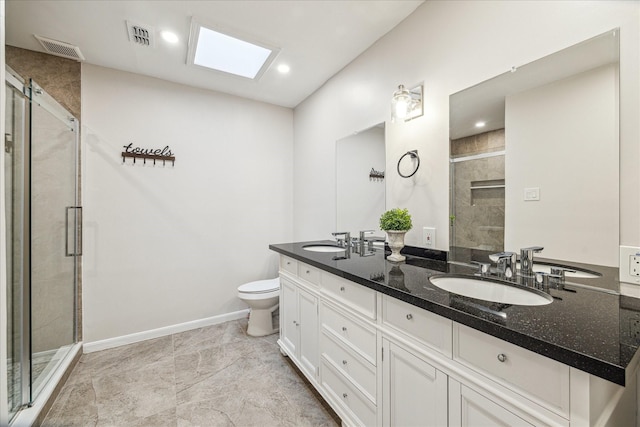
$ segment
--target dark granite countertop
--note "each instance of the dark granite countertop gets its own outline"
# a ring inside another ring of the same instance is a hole
[[[474,270],[466,266],[409,255],[404,263],[386,261],[384,251],[380,250],[361,255],[353,252],[323,253],[304,250],[303,246],[316,243],[334,243],[329,241],[276,244],[269,245],[270,249],[313,266],[447,318],[620,385],[624,386],[636,362],[634,358],[640,343],[631,325],[640,324],[640,299],[623,296],[614,291],[618,285],[613,269],[603,269],[603,278],[578,280],[568,277],[565,286],[546,290],[555,299],[551,304],[540,306],[522,306],[493,303],[462,296],[439,289],[429,282],[428,277],[436,274],[451,273],[472,275]]]

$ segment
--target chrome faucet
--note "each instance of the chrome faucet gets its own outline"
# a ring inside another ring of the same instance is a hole
[[[366,237],[364,237],[368,234],[373,234],[374,232],[374,230],[365,230],[359,232],[359,240],[362,244],[363,243],[366,241]]]
[[[516,253],[512,252],[502,252],[494,254],[488,256],[492,261],[497,263],[497,267],[500,274],[509,279],[513,277],[514,273],[514,269],[516,265]]]
[[[478,272],[477,270],[476,275],[481,276],[485,276],[489,274],[490,272],[490,263],[481,262],[477,261],[471,261],[471,264],[478,267]]]
[[[534,247],[522,248],[520,252],[520,274],[523,276],[530,277],[534,275],[533,269],[534,253],[540,253],[544,248],[540,246],[532,246]]]
[[[350,232],[333,232],[332,234],[336,239],[337,244],[342,247],[348,248],[351,244],[351,239]],[[338,237],[343,235],[343,238]]]
[[[557,275],[559,278],[560,282],[564,283],[566,277],[565,273],[567,272],[572,273],[576,273],[576,270],[564,267],[557,266],[553,266],[549,269],[552,275]]]

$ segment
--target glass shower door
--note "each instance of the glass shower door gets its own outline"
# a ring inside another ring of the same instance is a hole
[[[28,154],[26,141],[27,119],[26,98],[22,92],[22,83],[11,76],[7,76],[6,89],[4,151],[4,170],[6,237],[6,249],[7,313],[7,381],[9,420],[13,417],[29,396],[29,347],[28,332],[24,328],[29,312],[25,309],[24,300],[28,297],[26,291],[29,270],[25,255],[28,251],[28,230],[26,226],[28,211],[27,187],[25,176]]]
[[[76,303],[77,257],[80,253],[78,231],[80,220],[76,185],[78,154],[76,120],[32,80],[31,84],[30,183],[31,278],[30,282],[31,352],[31,401],[35,399],[51,375],[76,341]]]

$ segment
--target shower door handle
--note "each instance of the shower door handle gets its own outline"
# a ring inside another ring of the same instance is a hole
[[[76,256],[82,256],[82,207],[80,206],[67,206],[65,214],[65,254],[67,257]],[[70,225],[70,211],[75,210],[71,226]],[[69,232],[71,228],[72,231],[71,236]],[[72,243],[70,244],[70,239]]]

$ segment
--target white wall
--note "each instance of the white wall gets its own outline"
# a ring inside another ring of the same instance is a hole
[[[372,168],[379,172],[385,172],[385,150],[384,127],[377,126],[338,140],[336,144],[337,200],[337,231],[344,232],[350,232],[352,237],[357,237],[360,230],[376,230],[375,235],[381,236],[385,234],[379,228],[379,219],[385,209],[385,185],[384,180],[373,180],[368,177]]]
[[[292,240],[292,185],[293,115],[291,110],[218,93],[200,90],[156,79],[83,64],[82,75],[84,247],[83,272],[84,342],[92,342],[232,312],[246,307],[237,297],[237,287],[245,282],[277,276],[277,256],[268,249],[268,244]],[[169,145],[176,157],[175,167],[123,163],[120,154],[128,143],[147,148],[161,148]]]
[[[398,84],[412,85],[424,80],[425,94],[425,116],[406,123],[387,124],[387,208],[407,207],[414,217],[414,229],[407,234],[407,244],[419,246],[421,226],[437,226],[437,249],[448,250],[449,168],[448,159],[449,95],[509,70],[620,26],[621,69],[620,74],[620,194],[620,244],[640,245],[640,124],[639,50],[640,3],[619,1],[427,1],[397,27],[385,36],[295,109],[294,196],[295,240],[322,238],[335,229],[335,172],[334,168],[335,140],[348,133],[388,119],[391,95]],[[419,172],[411,179],[403,179],[391,172],[400,155],[411,149],[418,149],[422,162]],[[316,164],[326,165],[322,173],[317,173]]]
[[[608,65],[547,85],[506,97],[505,119],[506,139],[505,248],[523,248],[543,242],[545,258],[549,258],[617,267],[619,218],[618,199],[618,168],[619,162],[617,134],[616,106],[617,65]],[[540,188],[540,201],[524,201],[524,188]]]

